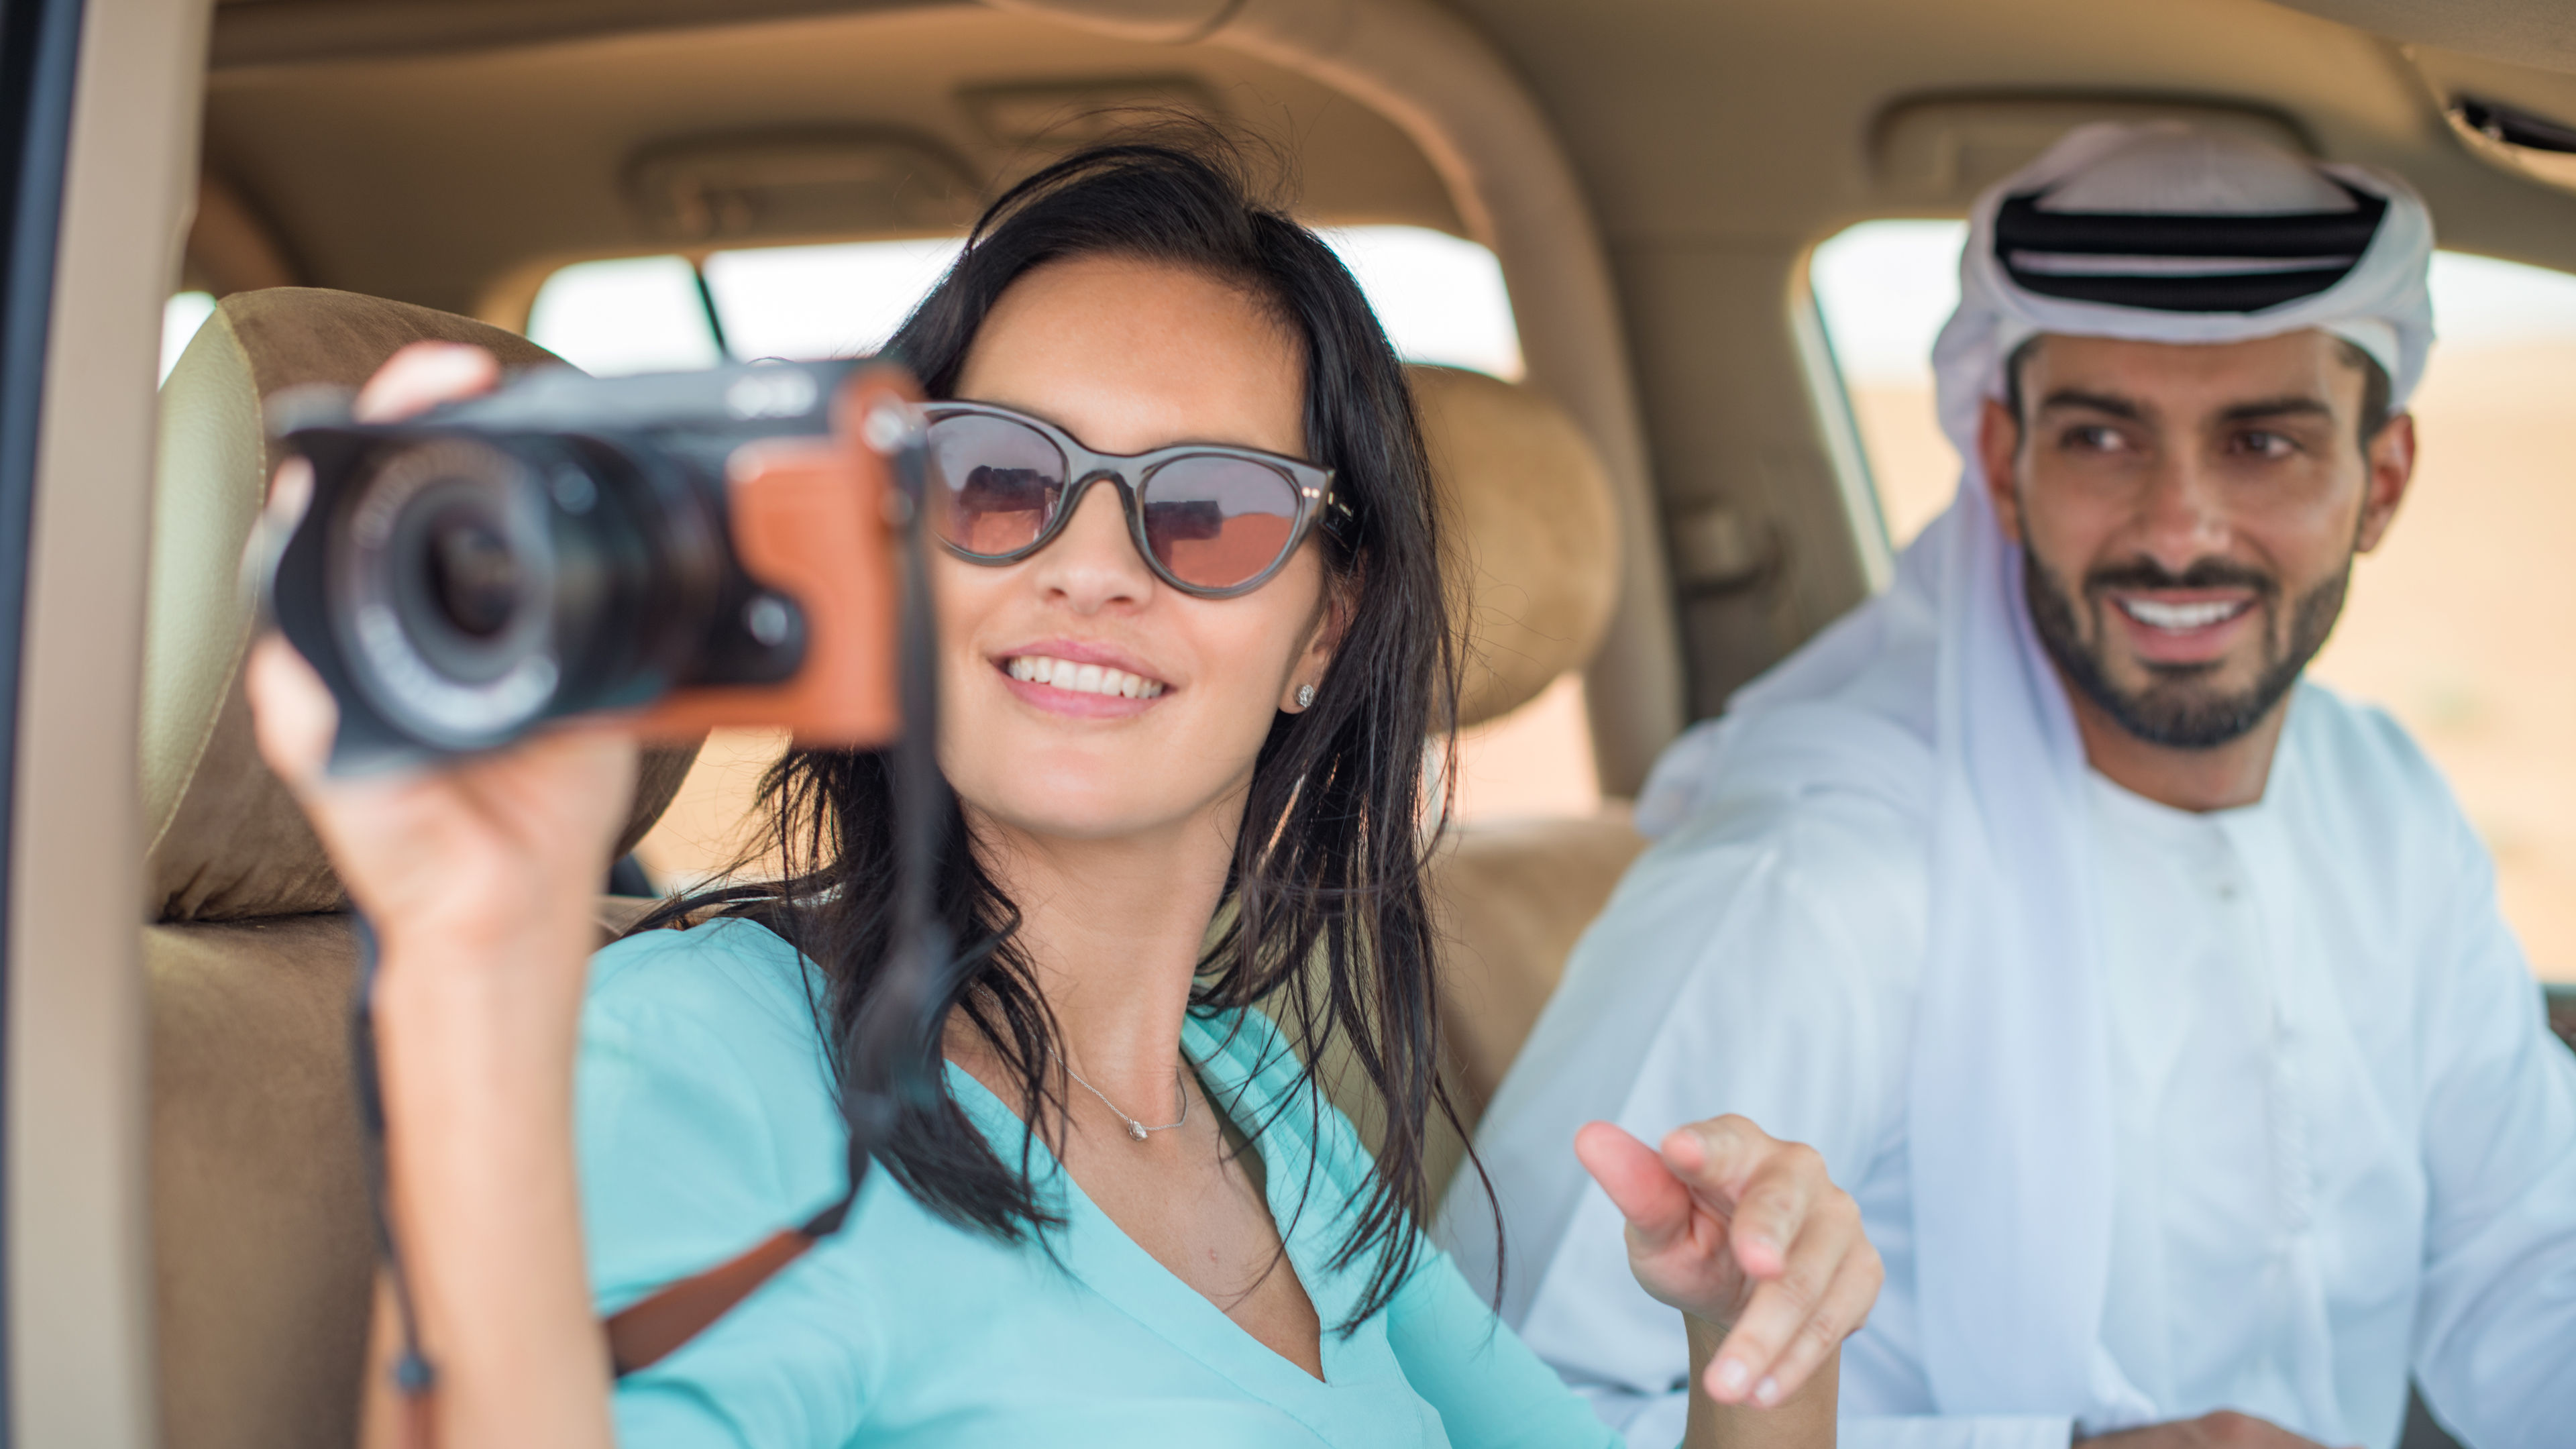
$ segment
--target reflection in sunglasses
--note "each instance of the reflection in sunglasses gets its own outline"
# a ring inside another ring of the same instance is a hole
[[[951,490],[947,517],[941,520],[941,532],[958,546],[974,553],[1006,554],[1026,546],[1039,535],[1052,504],[1061,492],[1061,482],[1040,469],[978,466],[970,470],[962,487]]]
[[[1287,548],[1292,520],[1272,513],[1246,513],[1223,519],[1215,502],[1199,505],[1207,511],[1191,518],[1192,532],[1164,533],[1149,508],[1148,536],[1165,567],[1183,580],[1202,587],[1223,588],[1254,578],[1277,561]],[[1214,527],[1201,527],[1205,518],[1216,518]]]
[[[1149,560],[1167,582],[1190,592],[1224,593],[1249,586],[1283,563],[1295,545],[1307,510],[1302,471],[1318,473],[1317,494],[1332,476],[1305,465],[1180,446],[1129,456],[1095,454],[1036,421],[1004,414],[986,405],[960,404],[957,412],[932,418],[933,526],[959,551],[997,563],[1040,546],[1063,522],[1071,480],[1113,479]]]

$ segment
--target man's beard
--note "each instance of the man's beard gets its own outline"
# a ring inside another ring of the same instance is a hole
[[[2231,742],[2253,729],[2282,700],[2326,641],[2340,613],[2351,571],[2351,555],[2334,575],[2294,602],[2287,647],[2277,645],[2270,617],[2280,604],[2281,587],[2274,577],[2241,565],[2205,558],[2177,575],[2148,560],[2097,568],[2086,574],[2084,596],[2096,613],[2115,606],[2102,597],[2109,590],[2249,588],[2256,592],[2255,608],[2265,613],[2262,646],[2268,658],[2256,681],[2245,690],[2221,694],[2203,683],[2221,664],[2144,665],[2153,680],[2141,690],[2124,691],[2112,681],[2105,659],[2109,630],[2088,647],[2079,629],[2076,597],[2036,553],[2023,550],[2026,599],[2037,635],[2063,676],[2128,733],[2148,743],[2177,749],[2204,750]]]

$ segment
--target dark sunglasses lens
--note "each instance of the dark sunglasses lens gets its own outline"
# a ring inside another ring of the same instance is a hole
[[[958,414],[934,420],[929,430],[931,522],[941,538],[964,552],[998,558],[1027,547],[1039,537],[1063,494],[1067,469],[1062,453],[1045,435],[1015,421],[979,414]]]
[[[1196,456],[1176,460],[1155,471],[1142,490],[1145,533],[1156,559],[1175,577],[1193,587],[1220,591],[1254,580],[1282,558],[1287,549],[1298,506],[1297,488],[1285,474],[1260,463],[1219,456]]]

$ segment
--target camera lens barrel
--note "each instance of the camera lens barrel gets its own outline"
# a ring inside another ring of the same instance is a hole
[[[329,618],[353,682],[384,719],[425,746],[459,752],[496,747],[544,718],[647,702],[668,689],[701,643],[719,602],[724,553],[714,500],[651,451],[597,438],[459,432],[391,439],[368,457],[343,493],[323,563]]]
[[[318,671],[341,705],[334,770],[389,769],[504,746],[549,720],[603,711],[649,716],[675,696],[772,689],[802,677],[810,645],[806,590],[840,600],[836,585],[759,577],[736,551],[734,479],[754,442],[830,435],[836,393],[854,362],[748,364],[702,372],[591,379],[569,368],[531,368],[495,391],[395,424],[357,424],[345,411],[302,417],[282,441],[311,466],[312,486],[301,515],[273,535],[266,596],[279,626]],[[760,515],[773,530],[801,504],[770,503]],[[802,497],[771,483],[757,493],[772,500]],[[760,567],[794,569],[792,549]]]

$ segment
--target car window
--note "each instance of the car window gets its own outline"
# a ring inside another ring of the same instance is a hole
[[[2436,760],[2496,858],[2505,910],[2542,978],[2576,983],[2576,655],[2559,644],[2557,622],[2576,615],[2576,575],[2563,566],[2563,540],[2576,536],[2576,454],[2565,445],[2569,397],[2576,396],[2576,275],[2445,251],[2433,262],[2432,285],[2440,341],[2413,407],[2421,439],[2417,480],[2385,545],[2358,565],[2345,615],[2312,672],[2328,685],[2387,706]],[[1901,547],[1950,502],[1959,463],[1934,420],[1929,348],[1957,298],[1956,269],[1964,223],[1908,220],[1864,222],[1818,247],[1809,276],[1864,450],[1889,543]]]
[[[553,272],[537,293],[527,325],[530,338],[596,375],[701,367],[729,358],[847,356],[880,346],[957,253],[955,238],[717,251],[698,266],[676,255],[583,262]],[[1499,264],[1486,248],[1436,231],[1398,225],[1326,230],[1406,360],[1470,368],[1515,381],[1523,374],[1518,336]],[[1591,813],[1600,801],[1581,679],[1569,673],[1519,711],[1461,734],[1456,779],[1458,818]],[[681,794],[638,851],[657,886],[692,884],[725,866],[748,842],[746,809],[762,772],[785,745],[782,736],[758,731],[720,731],[709,741]]]
[[[596,375],[711,366],[725,358],[850,356],[880,347],[909,309],[936,281],[958,252],[957,238],[939,237],[714,252],[699,267],[677,254],[574,263],[551,274],[536,293],[526,329],[530,338]],[[1400,351],[1409,360],[1467,367],[1513,380],[1523,372],[1517,334],[1499,266],[1490,251],[1474,243],[1416,226],[1368,226],[1327,230],[1324,235],[1357,276]]]
[[[202,324],[214,312],[215,300],[211,294],[201,291],[183,291],[170,297],[165,305],[159,372],[159,380],[166,381],[177,360]]]
[[[942,237],[715,252],[698,267],[676,255],[575,263],[552,274],[535,295],[527,325],[528,337],[596,376],[705,367],[731,358],[848,356],[880,348],[910,307],[952,262],[959,244]]]

